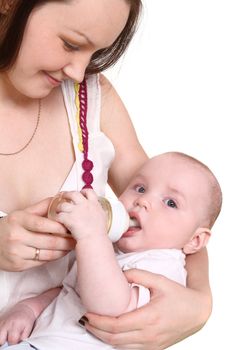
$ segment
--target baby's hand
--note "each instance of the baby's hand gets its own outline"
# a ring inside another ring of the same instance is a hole
[[[89,237],[95,235],[106,235],[107,231],[107,216],[98,200],[96,193],[92,189],[87,189],[80,192],[71,191],[73,192],[64,192],[62,197],[68,201],[60,204],[57,208],[57,220],[65,226],[71,233],[74,238],[78,240]]]
[[[35,315],[33,311],[30,307],[23,303],[19,303],[4,313],[0,317],[0,345],[3,345],[6,341],[10,344],[16,344],[25,339],[30,335],[34,324],[36,319]]]

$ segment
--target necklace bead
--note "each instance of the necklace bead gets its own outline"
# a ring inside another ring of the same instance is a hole
[[[93,162],[91,160],[87,159],[86,159],[82,162],[82,166],[83,170],[87,171],[91,171],[93,168]]]
[[[77,111],[76,118],[78,125],[79,144],[78,146],[79,150],[83,153],[83,158],[82,167],[84,171],[82,175],[82,179],[84,182],[83,188],[92,188],[92,184],[94,179],[91,171],[94,166],[93,162],[88,158],[88,139],[89,133],[88,135],[87,120],[87,92],[86,79],[80,84],[75,84],[75,88],[76,96],[75,100]]]

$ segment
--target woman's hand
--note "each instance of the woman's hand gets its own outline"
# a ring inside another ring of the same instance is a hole
[[[0,219],[0,269],[10,271],[19,271],[41,265],[48,261],[54,260],[62,257],[75,247],[76,242],[71,238],[67,238],[60,236],[66,234],[66,229],[60,223],[50,220],[46,217],[51,197],[42,201],[37,204],[26,209],[13,212],[6,216]]]
[[[86,329],[101,340],[118,348],[126,349],[160,350],[166,348],[180,341],[201,329],[207,320],[211,312],[211,297],[191,289],[182,286],[162,276],[153,274],[145,271],[133,269],[125,272],[127,278],[130,283],[136,283],[144,286],[150,289],[151,295],[151,300],[149,304],[132,312],[124,314],[119,317],[110,317],[100,316],[89,313],[85,315],[89,320],[85,323]]]

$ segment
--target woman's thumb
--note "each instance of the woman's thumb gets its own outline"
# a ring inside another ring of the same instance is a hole
[[[170,282],[168,279],[161,275],[150,272],[144,270],[136,269],[129,269],[131,270],[124,271],[124,273],[129,283],[133,283],[141,285],[149,289],[157,289],[162,290],[166,288],[168,282],[169,284]]]
[[[35,214],[41,216],[47,216],[48,209],[52,198],[50,197],[49,197],[27,208],[26,209],[27,212],[33,214]]]

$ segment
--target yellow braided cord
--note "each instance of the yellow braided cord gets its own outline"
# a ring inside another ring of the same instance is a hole
[[[78,146],[79,150],[82,152],[84,151],[83,141],[82,132],[80,125],[80,108],[79,91],[80,87],[78,83],[76,83],[74,84],[75,92],[75,103],[77,110],[76,115],[76,119],[78,130],[79,143]]]

